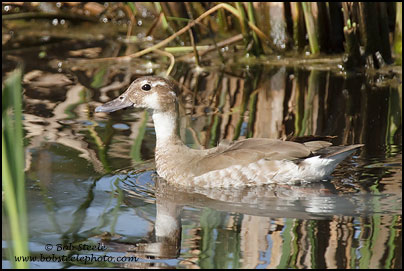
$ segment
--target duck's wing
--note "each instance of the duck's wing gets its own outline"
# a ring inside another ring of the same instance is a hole
[[[228,143],[220,144],[217,148],[197,162],[196,176],[214,170],[223,169],[235,165],[246,165],[257,161],[264,158],[267,160],[295,160],[309,157],[313,151],[329,146],[331,143],[323,141],[312,141],[307,145],[295,142],[286,141],[271,139],[251,138]]]
[[[325,141],[312,141],[301,143],[288,141],[284,141],[275,139],[257,138],[251,138],[237,141],[227,144],[227,148],[222,151],[227,152],[240,149],[262,151],[268,153],[268,157],[267,158],[271,160],[271,152],[277,152],[286,155],[287,157],[291,157],[300,158],[308,156],[312,152],[319,150],[332,145],[332,143]],[[288,159],[286,158],[280,158],[281,159]],[[276,158],[277,161],[279,158]]]
[[[287,136],[286,141],[291,141],[300,143],[304,143],[310,141],[325,141],[329,142],[334,139],[338,137],[337,136],[333,136],[325,135],[327,136],[317,135],[313,135],[299,136],[295,136],[289,135],[291,136]]]

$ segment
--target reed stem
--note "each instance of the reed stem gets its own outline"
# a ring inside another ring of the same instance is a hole
[[[25,186],[24,167],[23,137],[22,124],[21,70],[18,69],[12,73],[5,82],[5,86],[2,92],[3,104],[3,114],[2,119],[3,123],[2,134],[2,185],[4,193],[5,203],[5,208],[11,234],[11,240],[8,245],[10,254],[9,260],[15,268],[29,268],[29,262],[19,261],[15,261],[14,256],[19,257],[29,257],[28,244],[27,214],[26,211]]]
[[[191,44],[192,45],[195,59],[196,66],[199,67],[200,65],[200,61],[198,51],[196,47],[196,46],[193,34],[191,29],[188,31],[190,36]]]
[[[309,38],[310,49],[312,54],[316,54],[320,51],[318,39],[315,26],[314,18],[312,13],[311,2],[301,2],[304,15],[306,26],[307,31]]]
[[[394,42],[394,49],[395,55],[396,53],[395,60],[396,64],[402,65],[402,2],[397,2],[396,5],[396,21],[395,25]]]
[[[382,55],[385,62],[389,64],[392,64],[391,47],[389,37],[389,33],[388,20],[386,3],[382,2],[378,2],[380,3],[377,3],[378,12],[377,12],[379,20],[380,38],[380,48],[378,48]]]
[[[352,9],[353,5],[346,3],[342,3],[344,18],[345,27],[344,25],[345,47],[345,54],[343,60],[345,69],[350,70],[354,68],[363,66],[362,58],[360,52],[360,48],[358,36],[358,30],[356,22],[352,22]]]
[[[299,51],[303,50],[304,47],[306,43],[305,36],[306,32],[305,27],[305,21],[301,2],[291,2],[291,9],[293,24],[293,34],[294,46],[296,46]]]
[[[254,32],[252,32],[252,34],[254,42],[254,51],[253,51],[255,55],[259,55],[263,52],[261,43],[256,33]],[[256,21],[253,4],[252,2],[247,2],[247,7],[248,19],[252,24],[256,25]]]

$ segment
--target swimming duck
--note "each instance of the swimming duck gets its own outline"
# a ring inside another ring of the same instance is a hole
[[[332,146],[330,142],[318,140],[301,143],[274,139],[258,138],[249,138],[228,143],[224,142],[214,148],[203,150],[191,149],[182,142],[178,134],[178,103],[174,85],[171,81],[161,77],[147,76],[136,79],[126,91],[117,98],[96,108],[94,112],[110,112],[129,107],[146,108],[151,110],[156,133],[156,144],[155,157],[157,174],[171,184],[181,185],[211,187],[235,187],[260,185],[274,183],[285,183],[289,184],[319,181],[327,178],[339,163],[363,145],[359,144],[347,146]]]

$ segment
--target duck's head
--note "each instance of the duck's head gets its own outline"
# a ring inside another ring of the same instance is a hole
[[[100,106],[95,109],[95,112],[111,112],[128,107],[145,108],[160,112],[175,111],[176,98],[175,85],[165,78],[153,76],[147,76],[136,79],[125,92],[115,99]]]

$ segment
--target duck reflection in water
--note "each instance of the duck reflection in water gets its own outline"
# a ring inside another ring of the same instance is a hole
[[[331,182],[325,182],[301,185],[277,184],[253,187],[233,188],[224,188],[178,187],[157,176],[153,178],[155,182],[156,214],[153,232],[141,241],[134,244],[123,244],[119,242],[109,242],[107,247],[114,247],[118,251],[126,251],[128,256],[138,257],[153,262],[153,267],[156,267],[152,259],[174,259],[180,256],[182,240],[182,226],[181,219],[183,207],[197,208],[202,210],[209,209],[218,212],[232,213],[237,215],[250,216],[260,218],[276,218],[280,217],[287,218],[307,220],[313,219],[318,220],[328,220],[337,214],[345,216],[363,215],[372,208],[367,205],[367,199],[356,196],[348,197],[340,194],[337,188]],[[128,199],[133,193],[133,189],[127,187]]]

